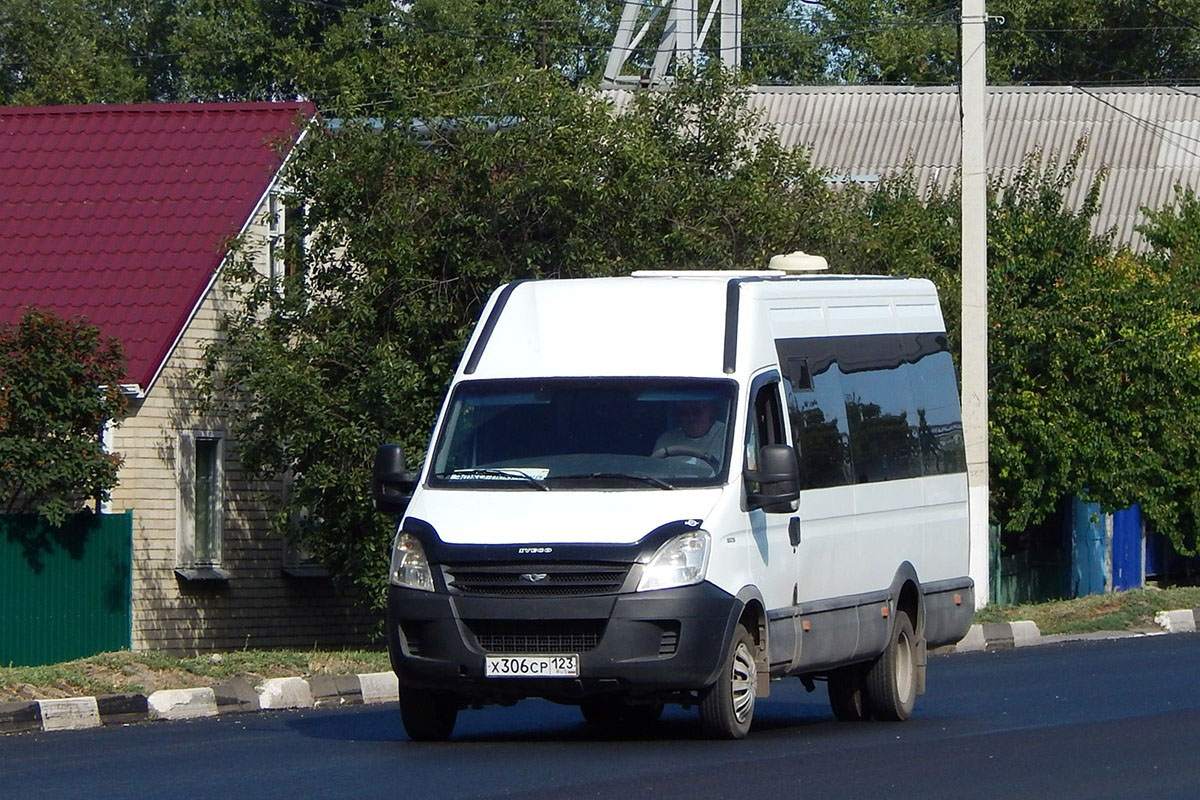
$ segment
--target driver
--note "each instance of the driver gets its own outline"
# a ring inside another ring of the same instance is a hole
[[[725,444],[725,423],[715,419],[713,404],[708,401],[682,401],[675,407],[679,426],[661,434],[655,442],[654,451],[678,448],[706,453],[713,459],[713,463],[718,463],[721,459]]]

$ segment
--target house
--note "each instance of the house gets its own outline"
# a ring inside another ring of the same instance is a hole
[[[1141,207],[1157,209],[1174,200],[1174,185],[1200,186],[1200,87],[989,86],[987,95],[988,163],[992,179],[1015,172],[1030,152],[1066,159],[1081,138],[1088,139],[1075,182],[1066,199],[1077,204],[1102,170],[1107,174],[1093,231],[1115,230],[1116,240],[1140,251],[1147,246],[1135,228],[1145,220]],[[949,187],[956,179],[960,161],[960,112],[957,86],[776,86],[751,88],[747,100],[777,132],[783,145],[806,148],[814,165],[829,171],[832,181],[872,183],[910,167],[919,190]],[[619,109],[629,102],[633,91],[610,86],[600,93]]]
[[[235,302],[220,279],[232,237],[242,236],[264,274],[281,267],[282,236],[287,219],[276,197],[282,163],[316,112],[310,103],[241,103],[0,108],[0,323],[15,321],[27,306],[48,308],[65,317],[81,316],[123,343],[127,369],[123,387],[131,401],[127,419],[106,433],[108,447],[125,458],[107,511],[132,513],[131,647],[184,651],[203,648],[357,645],[363,642],[375,622],[340,598],[321,572],[269,530],[270,496],[278,496],[279,484],[257,485],[241,470],[227,420],[196,415],[197,397],[189,371],[200,365],[205,344],[218,335],[219,318]]]

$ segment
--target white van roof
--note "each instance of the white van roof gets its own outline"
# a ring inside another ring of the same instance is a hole
[[[639,272],[629,277],[525,281],[511,283],[494,292],[472,337],[458,375],[480,379],[518,377],[659,376],[730,377],[739,367],[736,360],[740,338],[761,336],[756,326],[767,325],[779,336],[814,336],[860,333],[944,330],[934,286],[927,280],[871,276],[825,275],[788,276],[776,271]]]

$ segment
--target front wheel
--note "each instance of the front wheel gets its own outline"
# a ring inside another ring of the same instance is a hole
[[[456,721],[458,710],[458,704],[454,698],[446,693],[432,690],[401,688],[399,695],[400,713],[406,733],[413,741],[443,741],[450,737]]]
[[[896,615],[889,645],[882,655],[872,664],[867,674],[867,690],[872,712],[876,719],[884,721],[903,721],[909,718],[914,708],[918,688],[917,673],[917,644],[912,624],[907,613],[901,612]]]
[[[738,739],[744,738],[750,729],[755,706],[757,682],[756,645],[750,634],[743,625],[738,624],[720,679],[703,693],[700,705],[701,724],[706,734],[713,738]]]

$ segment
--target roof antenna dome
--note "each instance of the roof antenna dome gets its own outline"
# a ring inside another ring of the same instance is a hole
[[[791,253],[774,255],[770,260],[768,269],[782,271],[789,274],[796,273],[825,271],[829,268],[826,258],[818,255],[808,254],[802,251],[795,251]]]

